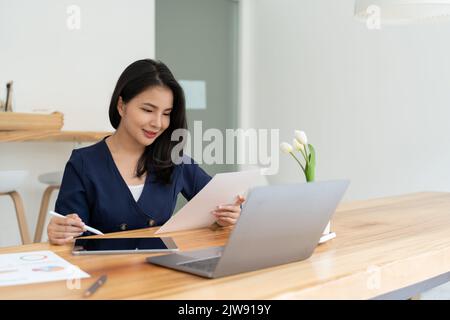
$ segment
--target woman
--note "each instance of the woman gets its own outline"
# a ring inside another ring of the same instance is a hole
[[[48,226],[47,233],[51,243],[61,245],[72,242],[74,238],[84,233],[84,223],[105,232],[114,232],[162,225],[172,216],[179,192],[188,200],[194,197],[212,178],[185,155],[181,164],[175,164],[171,156],[172,150],[178,141],[171,141],[172,132],[177,129],[186,129],[185,101],[182,89],[169,70],[162,62],[147,59],[137,61],[128,66],[119,78],[113,93],[109,109],[110,122],[116,130],[114,134],[91,146],[74,150],[65,168],[63,179],[54,210],[66,218],[53,217]],[[217,223],[223,227],[235,224],[240,214],[240,205],[245,200],[238,195],[234,204],[218,206],[212,213],[217,217]]]

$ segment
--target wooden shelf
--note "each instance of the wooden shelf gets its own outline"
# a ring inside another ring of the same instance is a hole
[[[15,131],[30,130],[34,131],[37,130],[60,130],[63,126],[64,120],[63,122],[64,115],[60,112],[54,112],[50,114],[29,113],[7,112],[0,112],[0,131]]]
[[[98,141],[102,139],[107,136],[112,134],[112,132],[100,132],[78,131],[45,130],[21,131],[15,131],[0,131],[0,142],[30,142],[34,141],[39,142],[43,141],[44,142],[93,142]]]

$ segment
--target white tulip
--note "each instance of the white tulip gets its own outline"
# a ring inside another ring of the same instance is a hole
[[[281,143],[280,147],[283,152],[287,154],[291,153],[293,152],[293,148],[289,143],[285,142]]]
[[[293,146],[296,150],[300,151],[304,151],[305,149],[304,145],[300,143],[297,139],[294,138],[293,141]]]
[[[295,137],[298,141],[299,142],[304,145],[306,146],[307,144],[307,137],[304,131],[295,130]]]

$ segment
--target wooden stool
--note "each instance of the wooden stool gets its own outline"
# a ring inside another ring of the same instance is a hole
[[[16,190],[23,182],[28,175],[28,171],[18,170],[13,170],[9,171],[0,171],[0,196],[6,195],[11,197],[13,201],[15,207],[17,219],[19,227],[21,238],[23,244],[30,244],[31,240],[26,219],[23,203],[21,198],[19,194]]]
[[[40,175],[37,179],[42,183],[49,185],[45,190],[42,198],[41,203],[38,219],[35,232],[34,242],[41,242],[44,225],[46,221],[47,214],[50,198],[53,191],[59,189],[62,181],[63,172],[58,171],[56,172],[52,172]]]

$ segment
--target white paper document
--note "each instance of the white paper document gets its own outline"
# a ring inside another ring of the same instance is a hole
[[[26,252],[10,254],[0,254],[0,286],[7,286],[37,283],[64,280],[74,280],[91,277],[89,275],[60,257],[51,251],[35,251],[31,252]]]
[[[265,176],[261,174],[261,170],[250,170],[246,171],[223,173],[216,174],[206,186],[183,207],[164,224],[155,234],[208,227],[216,221],[216,217],[210,213],[219,205],[231,204],[235,202],[238,195],[246,196],[249,188],[263,185],[267,185],[267,180]]]

